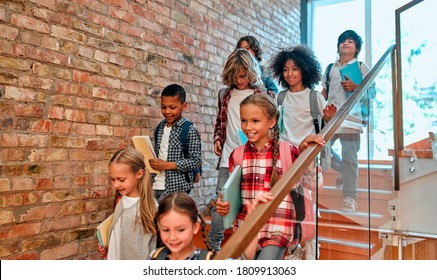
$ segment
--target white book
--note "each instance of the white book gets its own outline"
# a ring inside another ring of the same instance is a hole
[[[232,227],[233,223],[235,220],[239,212],[241,204],[241,192],[242,170],[239,165],[235,165],[232,171],[224,185],[222,189],[222,202],[230,202],[230,207],[229,212],[224,218],[224,228],[228,228]]]

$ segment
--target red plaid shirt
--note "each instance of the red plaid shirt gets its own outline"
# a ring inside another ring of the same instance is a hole
[[[247,210],[244,204],[246,200],[253,202],[254,198],[260,193],[270,191],[271,187],[270,184],[272,172],[273,156],[273,151],[272,140],[264,146],[264,148],[259,152],[254,145],[249,142],[246,143],[242,163],[242,181],[241,186],[242,206],[237,217],[237,223],[234,230],[245,220],[247,214]],[[268,221],[264,225],[259,232],[258,237],[258,244],[263,248],[270,245],[285,247],[293,240],[294,223],[290,220],[295,219],[295,212],[293,202],[289,194],[287,194],[274,213]],[[291,154],[293,162],[299,156],[299,151],[295,146],[291,146]],[[278,179],[282,176],[282,167],[279,155],[276,165],[277,169]],[[233,151],[229,160],[229,169],[231,172],[234,166]]]

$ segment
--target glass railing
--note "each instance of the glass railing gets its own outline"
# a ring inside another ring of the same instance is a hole
[[[388,209],[389,201],[395,196],[392,176],[393,164],[389,151],[393,149],[393,73],[392,61],[394,52],[394,45],[385,54],[369,74],[372,78],[367,79],[367,85],[361,84],[357,90],[364,88],[362,96],[350,109],[345,119],[336,130],[328,144],[332,146],[331,168],[323,172],[324,186],[319,194],[318,201],[320,216],[318,226],[318,239],[320,246],[320,254],[319,259],[327,259],[331,260],[344,259],[363,260],[377,258],[383,254],[383,243],[379,237],[379,227],[384,226],[391,227],[392,219]]]
[[[401,80],[403,111],[403,138],[404,146],[407,147],[429,137],[429,132],[437,132],[437,69],[436,65],[437,41],[437,34],[434,27],[437,26],[437,18],[434,12],[437,7],[436,1],[412,1],[412,6],[407,8],[399,14],[399,30],[401,62]]]

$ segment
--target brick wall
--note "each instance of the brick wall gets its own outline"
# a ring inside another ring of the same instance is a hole
[[[215,187],[217,158],[212,152],[213,129],[216,112],[216,94],[221,85],[220,74],[225,61],[240,37],[248,34],[256,36],[263,45],[265,62],[277,48],[300,42],[300,0],[247,1],[217,0],[180,1],[126,0],[1,0],[0,5],[0,245],[0,259],[99,259],[96,249],[95,226],[111,212],[112,193],[107,176],[107,162],[115,151],[128,146],[132,135],[153,135],[153,129],[161,118],[158,97],[164,86],[175,82],[181,84],[189,95],[189,109],[185,116],[194,122],[202,137],[204,178],[193,193],[200,205],[210,200]]]

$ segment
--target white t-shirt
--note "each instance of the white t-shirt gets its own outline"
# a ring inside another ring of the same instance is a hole
[[[120,246],[121,242],[120,238],[122,234],[121,233],[121,225],[122,217],[121,217],[114,226],[109,242],[108,249],[108,254],[107,259],[110,260],[120,260],[121,258],[120,252],[121,250]],[[124,209],[126,209],[130,207],[137,202],[140,198],[141,197],[129,197],[125,195],[123,195],[120,202],[122,202],[123,208]]]
[[[280,135],[280,140],[290,142],[297,147],[309,134],[315,134],[315,128],[313,123],[313,119],[311,115],[309,99],[310,99],[310,89],[306,88],[305,90],[298,92],[294,92],[288,91],[285,96],[282,105],[285,110],[283,110],[283,129]],[[323,110],[326,106],[326,102],[323,96],[319,93],[317,93],[317,104],[319,109],[320,115],[323,116]],[[279,95],[275,95],[276,102]],[[320,116],[319,124],[321,120]]]
[[[236,89],[232,89],[230,93],[231,95],[228,105],[227,112],[226,138],[222,151],[220,167],[229,167],[229,157],[232,151],[243,144],[240,139],[239,134],[239,130],[241,129],[240,110],[240,104],[245,98],[254,93],[253,89],[240,90]]]
[[[341,84],[342,79],[339,70],[347,65],[354,63],[358,59],[354,58],[342,66],[337,60],[333,65],[329,74],[330,76],[328,98],[328,103],[333,103],[337,108],[338,111],[343,105],[346,101],[348,97]],[[362,132],[362,128],[361,121],[362,118],[361,113],[361,107],[358,103],[351,111],[344,121],[341,126],[342,129],[352,129],[357,131]],[[362,61],[360,68],[361,73],[363,78],[368,74],[369,70],[367,65]],[[322,84],[325,89],[326,76],[325,72],[322,80]],[[343,130],[339,130],[340,134]]]
[[[162,160],[167,160],[169,141],[170,134],[171,130],[172,127],[168,127],[165,125],[163,130],[163,134],[161,140],[159,153],[158,158]],[[153,189],[158,190],[165,190],[165,171],[161,171],[160,173],[155,176],[153,184]]]

